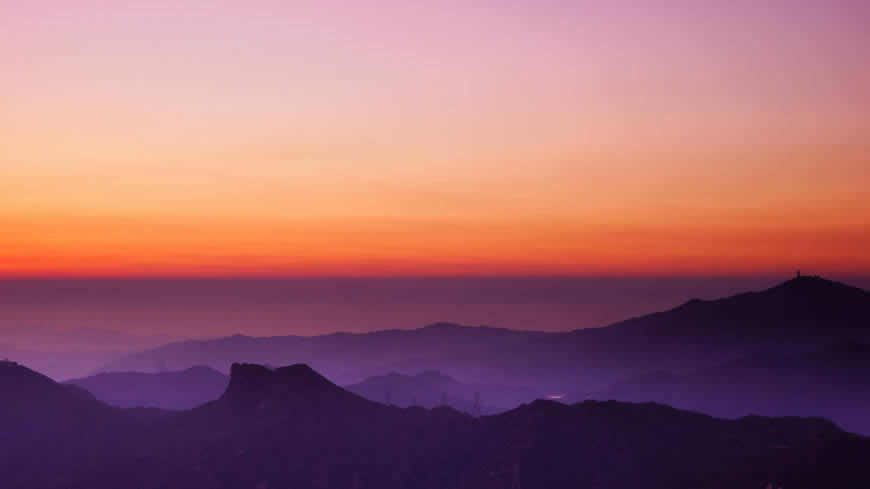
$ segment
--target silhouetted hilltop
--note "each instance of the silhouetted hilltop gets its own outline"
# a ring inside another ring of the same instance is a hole
[[[0,461],[0,486],[12,488],[62,488],[91,487],[86,478],[72,482],[70,472],[87,471],[97,475],[102,465],[117,469],[126,465],[128,456],[133,456],[124,444],[132,444],[129,440],[141,439],[141,431],[164,419],[163,413],[155,410],[121,410],[104,404],[77,386],[59,384],[45,376],[12,362],[0,362]]]
[[[15,362],[0,360],[0,406],[9,406],[20,409],[24,405],[40,403],[60,402],[69,403],[96,402],[95,398],[86,391],[77,387],[58,384],[51,379],[26,367]]]
[[[230,381],[225,393],[219,398],[216,404],[228,406],[234,410],[255,409],[259,411],[268,410],[280,410],[308,408],[325,409],[339,408],[344,409],[362,409],[371,407],[373,403],[337,386],[306,365],[300,364],[274,369],[255,364],[234,363],[231,368]]]
[[[55,382],[45,376],[31,370],[15,362],[14,361],[0,361],[0,385],[3,389],[5,394],[4,398],[25,397],[29,395],[38,395],[43,392],[52,391],[56,389]]]
[[[795,278],[763,291],[745,293],[726,298],[709,301],[695,299],[669,311],[624,321],[611,326],[607,332],[625,335],[637,335],[646,339],[664,341],[676,337],[701,341],[760,341],[798,343],[813,343],[847,338],[862,339],[870,337],[870,294],[865,290],[817,277],[804,276]]]
[[[225,391],[230,379],[227,376],[209,367],[197,366],[181,371],[152,373],[132,372],[121,372],[103,373],[81,379],[69,380],[66,384],[79,386],[91,393],[100,400],[117,407],[153,407],[174,410],[188,409],[216,399]]]

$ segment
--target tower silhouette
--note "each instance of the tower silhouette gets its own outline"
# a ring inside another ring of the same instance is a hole
[[[448,405],[448,401],[447,394],[446,392],[442,392],[441,395],[441,400],[440,404],[445,407]]]
[[[389,389],[385,389],[384,400],[385,398],[385,404],[388,405],[392,405],[392,394],[390,389],[388,388]]]
[[[480,395],[479,392],[475,392],[474,401],[474,403],[472,409],[472,415],[475,417],[480,417],[481,413],[480,399]]]

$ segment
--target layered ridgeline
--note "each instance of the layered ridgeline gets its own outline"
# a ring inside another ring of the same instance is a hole
[[[862,414],[870,411],[870,383],[866,382],[870,354],[870,292],[817,277],[799,277],[764,291],[747,293],[713,301],[691,300],[671,310],[623,321],[608,327],[560,333],[535,332],[439,324],[420,329],[303,337],[258,338],[235,336],[216,340],[180,342],[126,357],[106,369],[150,371],[157,365],[183,369],[193,365],[209,365],[225,372],[233,360],[278,364],[304,362],[371,399],[405,405],[432,405],[447,391],[448,403],[466,411],[479,391],[482,405],[496,411],[515,407],[518,403],[553,396],[572,403],[588,398],[662,402],[722,416],[735,417],[750,414],[824,416],[853,431],[870,434],[870,421]],[[443,386],[431,385],[440,379],[419,377],[424,371],[438,371],[467,387],[453,395]],[[849,363],[836,363],[846,351]]]
[[[391,330],[360,334],[340,333],[318,336],[249,337],[240,335],[212,340],[179,342],[127,356],[103,368],[107,371],[154,371],[160,368],[179,370],[202,364],[225,372],[235,360],[283,365],[289,361],[307,363],[341,384],[355,383],[375,375],[435,370],[470,383],[499,383],[503,380],[539,382],[545,376],[549,378],[543,392],[566,385],[561,380],[587,380],[590,388],[612,377],[623,378],[628,374],[648,372],[650,367],[695,367],[733,359],[748,352],[778,348],[789,351],[804,350],[846,341],[870,341],[870,292],[816,277],[800,277],[764,291],[747,293],[714,301],[692,300],[671,310],[624,321],[607,327],[559,333],[510,330],[486,327],[469,327],[442,323],[415,330]],[[591,375],[591,369],[603,369]]]
[[[62,488],[302,488],[357,487],[441,489],[445,487],[475,489],[511,487],[514,481],[531,488],[595,487],[628,488],[764,487],[769,483],[789,488],[864,488],[870,481],[864,466],[870,454],[870,440],[843,432],[825,420],[792,418],[723,420],[658,405],[591,401],[570,405],[538,400],[502,414],[477,418],[446,408],[400,408],[372,402],[340,388],[304,364],[275,369],[245,364],[233,364],[228,389],[216,400],[191,410],[176,412],[108,407],[74,387],[58,384],[17,364],[1,363],[0,368],[0,433],[0,478],[6,486],[21,489]]]
[[[356,384],[345,386],[347,390],[374,401],[402,407],[436,407],[445,405],[470,414],[491,414],[507,410],[535,398],[530,391],[505,386],[465,384],[439,372],[429,371],[414,375],[392,374],[372,377]],[[119,407],[155,407],[168,410],[179,410],[190,409],[214,400],[221,396],[229,383],[229,376],[208,367],[197,366],[182,371],[154,373],[128,372],[102,373],[88,377],[66,381],[65,384],[77,386],[89,392],[96,398],[108,404]]]

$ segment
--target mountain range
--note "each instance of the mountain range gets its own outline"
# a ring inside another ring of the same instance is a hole
[[[298,336],[254,337],[239,335],[217,339],[183,341],[129,355],[103,367],[108,371],[153,371],[159,368],[182,369],[203,364],[225,372],[233,361],[253,361],[274,364],[296,361],[310,364],[341,384],[355,383],[371,376],[392,373],[419,373],[426,370],[437,370],[468,382],[491,382],[505,376],[514,381],[531,371],[533,383],[537,383],[539,372],[552,371],[570,377],[583,378],[590,368],[607,367],[629,371],[652,364],[695,365],[729,359],[755,349],[776,346],[793,350],[849,340],[870,341],[870,292],[817,277],[797,277],[765,291],[746,293],[713,301],[691,300],[670,310],[630,319],[605,327],[562,332],[523,331],[440,323],[413,330],[388,330],[362,334],[340,333],[309,337]]]
[[[360,488],[481,489],[511,487],[554,488],[587,487],[672,489],[781,486],[791,488],[863,488],[870,482],[865,466],[870,453],[870,439],[846,433],[822,419],[748,417],[735,420],[724,420],[659,405],[588,401],[571,405],[539,400],[498,415],[477,418],[446,408],[401,408],[372,402],[337,386],[304,364],[274,369],[252,364],[232,364],[229,384],[220,398],[193,409],[175,412],[110,407],[72,385],[59,384],[16,363],[2,362],[0,366],[0,433],[0,481],[16,489],[144,488]]]
[[[339,333],[312,337],[290,336],[257,338],[238,335],[214,340],[178,342],[125,357],[103,368],[108,371],[153,371],[156,366],[183,369],[202,364],[224,372],[236,361],[276,364],[306,363],[341,385],[356,385],[355,390],[382,402],[389,391],[399,405],[410,403],[415,395],[428,406],[438,405],[443,387],[422,385],[409,391],[407,379],[434,370],[469,387],[455,397],[463,401],[455,406],[466,410],[476,391],[481,393],[483,404],[497,412],[537,398],[555,397],[572,403],[590,398],[664,402],[721,416],[737,417],[749,414],[796,414],[825,416],[857,432],[870,434],[870,424],[861,420],[870,392],[863,371],[831,368],[818,360],[841,348],[851,349],[850,361],[859,366],[868,361],[865,345],[870,344],[870,292],[818,277],[802,276],[768,289],[715,300],[690,300],[670,310],[626,320],[606,327],[557,333],[464,326],[442,323],[415,330],[391,330],[360,334]],[[705,402],[717,395],[729,397],[728,402]],[[372,382],[372,377],[397,384],[389,387]],[[755,362],[755,368],[736,368],[740,363]],[[824,394],[802,385],[828,389]]]
[[[66,381],[65,384],[76,386],[90,393],[97,399],[113,406],[126,408],[141,407],[153,407],[169,410],[183,410],[193,408],[219,398],[229,383],[229,376],[208,367],[198,366],[181,371],[152,373],[134,372],[101,373],[88,377]],[[369,378],[360,383],[345,386],[346,389],[370,400],[403,407],[417,406],[430,408],[445,405],[466,413],[490,414],[507,410],[535,398],[528,392],[504,386],[470,385],[461,383],[450,377],[434,370],[415,375],[391,374]],[[480,403],[481,398],[487,402]]]

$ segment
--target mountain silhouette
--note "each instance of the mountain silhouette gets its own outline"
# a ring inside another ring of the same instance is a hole
[[[69,405],[92,402],[96,399],[86,391],[78,387],[59,384],[48,377],[31,370],[15,362],[7,361],[0,361],[0,385],[2,389],[0,399],[0,405],[9,410],[17,410],[26,409],[33,405],[44,405],[54,403],[61,403]]]
[[[146,369],[164,363],[180,369],[190,364],[204,364],[227,370],[233,361],[280,364],[290,360],[307,364],[368,399],[405,406],[421,404],[430,408],[441,404],[441,394],[446,391],[448,405],[472,413],[474,393],[479,392],[484,413],[500,412],[537,398],[555,397],[569,403],[591,398],[639,402],[654,401],[725,417],[737,417],[750,414],[822,416],[853,432],[870,434],[870,426],[864,419],[867,388],[860,365],[869,361],[861,345],[870,344],[870,294],[864,290],[817,277],[797,277],[768,289],[715,300],[692,300],[669,310],[623,321],[607,327],[558,333],[523,331],[439,323],[415,330],[391,330],[360,334],[341,333],[314,337],[295,336],[260,338],[236,336],[214,340],[176,343],[128,357],[111,368]],[[416,375],[433,370],[458,381],[453,389],[428,384]],[[848,358],[855,369],[833,367],[836,358]],[[858,349],[847,355],[834,352],[838,349]],[[413,378],[421,386],[415,389],[405,381]],[[738,366],[739,362],[753,362],[752,366]]]
[[[261,365],[236,363],[232,365],[229,385],[223,395],[216,401],[216,405],[230,407],[234,412],[255,411],[261,414],[265,411],[281,411],[314,409],[319,410],[327,410],[339,407],[349,409],[369,409],[375,404],[337,386],[306,365],[300,364],[273,369]]]
[[[817,277],[801,276],[764,291],[745,293],[722,299],[707,301],[695,299],[669,311],[624,321],[608,328],[610,333],[627,334],[660,341],[677,337],[685,341],[690,338],[696,341],[758,341],[814,344],[833,340],[854,339],[861,340],[870,338],[870,294],[865,290]]]
[[[522,331],[441,323],[414,330],[390,330],[359,334],[339,333],[312,337],[288,336],[257,338],[238,335],[214,340],[185,341],[131,355],[105,367],[109,371],[151,371],[156,364],[181,369],[203,364],[224,372],[235,362],[282,364],[291,361],[310,365],[342,385],[358,384],[368,378],[390,374],[414,375],[427,371],[438,371],[468,384],[507,386],[525,393],[520,402],[557,393],[578,401],[586,393],[607,389],[612,383],[661,370],[688,371],[712,367],[755,353],[812,350],[841,341],[869,342],[870,334],[870,294],[862,289],[815,277],[799,277],[763,291],[746,293],[717,300],[692,300],[669,310],[623,321],[607,327],[561,332]]]
[[[870,440],[843,432],[829,422],[819,419],[749,417],[736,420],[723,420],[659,405],[588,401],[570,406],[545,400],[528,403],[503,414],[473,418],[450,409],[396,408],[368,401],[340,388],[304,364],[272,369],[258,365],[235,364],[229,385],[221,398],[190,410],[174,412],[114,408],[17,365],[0,365],[0,389],[8,406],[24,400],[37,410],[1,417],[0,480],[16,489],[77,488],[105,489],[123,487],[173,488],[350,487],[355,479],[361,487],[442,489],[446,487],[484,489],[506,487],[516,477],[524,488],[590,487],[671,489],[745,487],[764,487],[768,482],[796,489],[819,487],[860,488],[870,483],[864,464],[870,453]],[[35,436],[27,430],[8,430],[14,424],[30,427],[50,423],[51,431]],[[76,404],[76,416],[65,415]]]
[[[230,382],[230,377],[211,368],[200,366],[181,371],[151,373],[135,372],[122,372],[102,373],[89,377],[67,381],[63,384],[79,386],[101,401],[117,407],[151,407],[169,410],[185,410],[216,400],[224,395]],[[413,376],[395,373],[368,378],[361,383],[345,386],[344,389],[372,401],[404,407],[419,406],[430,408],[440,406],[445,397],[449,406],[462,412],[489,414],[507,410],[533,398],[533,394],[525,390],[505,386],[464,384],[440,372],[428,371]],[[268,372],[261,372],[258,365],[237,365],[235,369],[250,369],[249,376],[273,377],[272,368],[266,367]],[[474,401],[482,396],[486,402],[477,409]],[[236,396],[236,386],[227,395]]]

